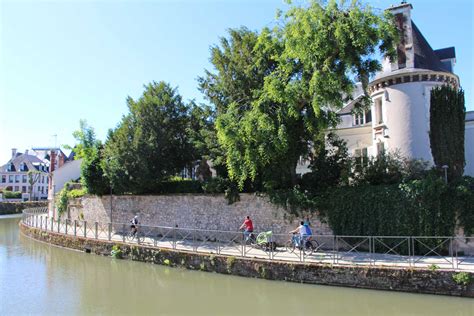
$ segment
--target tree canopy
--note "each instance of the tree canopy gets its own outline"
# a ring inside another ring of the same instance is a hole
[[[109,132],[105,147],[105,159],[103,163],[104,169],[110,177],[115,191],[122,192],[147,193],[151,192],[159,186],[161,181],[178,173],[193,161],[194,156],[193,147],[188,138],[186,130],[189,123],[188,118],[189,109],[175,89],[165,82],[153,82],[145,86],[142,96],[137,100],[133,100],[130,96],[127,100],[129,111],[115,129]]]
[[[218,140],[224,151],[229,175],[242,188],[246,181],[255,181],[260,179],[269,186],[290,186],[296,184],[296,167],[299,158],[309,156],[313,144],[322,138],[325,130],[338,122],[332,110],[341,106],[350,96],[356,80],[367,86],[368,78],[381,68],[375,55],[376,51],[393,57],[397,32],[389,15],[378,15],[369,7],[363,7],[356,1],[347,6],[330,0],[327,5],[314,1],[307,7],[292,6],[285,15],[280,26],[271,30],[266,28],[259,32],[250,31],[246,28],[230,29],[228,38],[221,38],[220,45],[211,48],[211,59],[215,72],[208,71],[199,80],[201,89],[210,102],[217,107],[216,125]]]

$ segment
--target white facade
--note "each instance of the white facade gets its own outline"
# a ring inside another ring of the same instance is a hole
[[[79,160],[74,160],[67,162],[58,169],[53,172],[52,181],[52,192],[54,196],[57,193],[64,187],[65,183],[78,180],[80,177],[80,171],[81,167],[82,159],[77,159]]]

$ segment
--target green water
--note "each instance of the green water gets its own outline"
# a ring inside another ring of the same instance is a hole
[[[25,238],[19,234],[18,225],[19,218],[0,218],[0,315],[42,314],[47,315],[85,315],[90,314],[125,315],[342,315],[474,315],[474,299],[414,294],[298,284],[236,277],[166,267],[136,262],[115,260],[108,258],[54,247]]]

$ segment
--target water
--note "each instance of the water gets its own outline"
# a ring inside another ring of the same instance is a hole
[[[42,314],[47,315],[123,314],[186,315],[357,315],[470,315],[474,315],[474,299],[403,293],[300,284],[252,279],[200,272],[108,258],[59,248],[31,240],[19,235],[18,224],[19,218],[0,217],[0,315]]]

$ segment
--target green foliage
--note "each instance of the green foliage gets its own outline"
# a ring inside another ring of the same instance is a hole
[[[448,180],[451,181],[461,178],[464,172],[465,160],[464,148],[465,120],[465,108],[464,91],[447,85],[431,89],[430,110],[430,141],[433,158],[436,166],[441,167],[445,165],[449,166],[448,173]]]
[[[434,272],[438,270],[439,268],[440,267],[434,264],[432,264],[429,266],[428,267],[429,270]]]
[[[267,193],[271,202],[282,207],[286,210],[292,214],[297,215],[301,215],[302,211],[314,211],[316,208],[316,204],[314,200],[309,196],[307,191],[305,192],[301,190],[297,185],[291,189],[286,189],[274,190],[268,189]]]
[[[472,280],[472,276],[470,273],[466,272],[457,272],[459,273],[454,273],[452,276],[453,279],[456,284],[466,286],[470,284]]]
[[[119,245],[113,245],[112,248],[111,252],[111,256],[116,259],[121,259],[123,254],[123,253]]]
[[[229,38],[222,38],[220,45],[211,49],[211,62],[215,68],[215,74],[208,71],[200,81],[200,88],[217,109],[216,123],[218,140],[224,150],[230,178],[238,183],[241,190],[247,181],[270,182],[273,189],[290,187],[297,183],[296,168],[298,158],[309,156],[313,143],[322,137],[324,130],[338,121],[328,106],[341,107],[346,95],[350,95],[355,79],[362,80],[365,88],[369,76],[381,67],[374,54],[377,49],[384,54],[394,54],[393,45],[396,38],[396,31],[388,17],[376,15],[368,6],[363,8],[355,2],[347,7],[339,7],[334,0],[325,5],[312,1],[309,7],[292,7],[287,13],[281,27],[272,30],[264,29],[258,33],[243,28],[229,31]]]
[[[59,218],[67,211],[68,203],[68,187],[66,184],[61,191],[57,194],[56,199],[56,203],[57,213]]]
[[[228,273],[232,273],[232,269],[235,263],[236,258],[234,256],[231,256],[227,257],[226,263],[227,271]]]
[[[452,197],[455,200],[459,223],[463,227],[465,236],[470,236],[474,234],[474,178],[466,176],[452,183],[452,185],[454,188],[454,193]]]
[[[15,192],[4,190],[6,191],[0,192],[3,193],[3,198],[8,199],[20,199],[22,195],[21,192]]]
[[[377,236],[450,236],[454,234],[456,206],[453,202],[451,190],[438,177],[429,177],[422,180],[415,180],[402,184],[380,185],[361,185],[348,187],[334,188],[319,196],[316,201],[320,210],[327,218],[329,223],[335,234],[360,236],[370,235]]]
[[[310,172],[303,175],[301,183],[302,188],[312,191],[316,191],[334,186],[347,184],[351,175],[351,159],[349,156],[345,140],[340,139],[336,134],[330,133],[327,136],[326,140],[315,143],[314,150],[314,154],[311,155]]]
[[[87,193],[84,187],[80,189],[73,189],[69,191],[67,195],[69,199],[70,198],[79,198],[83,196]]]
[[[99,195],[103,195],[110,191],[110,186],[109,181],[104,172],[102,167],[103,151],[101,142],[96,139],[95,132],[93,128],[87,124],[86,120],[80,120],[80,128],[72,133],[76,140],[76,144],[72,150],[76,153],[76,157],[82,159],[81,168],[81,181],[87,193]]]
[[[166,181],[162,181],[158,186],[159,189],[155,193],[169,194],[190,193],[203,193],[201,182],[196,180],[186,179],[182,179],[174,180]]]
[[[195,152],[189,140],[186,131],[188,124],[188,107],[182,101],[181,97],[174,88],[164,82],[153,82],[145,86],[145,90],[139,100],[127,99],[129,112],[114,130],[110,132],[105,147],[105,159],[102,165],[113,184],[114,191],[120,193],[131,193],[142,194],[155,192],[163,180],[180,172],[192,162]]]
[[[398,153],[385,153],[375,157],[369,158],[367,164],[364,166],[359,166],[356,170],[355,180],[359,183],[376,185],[385,184],[394,184],[409,180],[422,179],[427,173],[428,162],[420,160],[412,160],[401,157]]]

